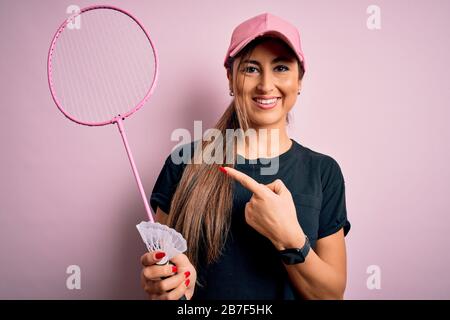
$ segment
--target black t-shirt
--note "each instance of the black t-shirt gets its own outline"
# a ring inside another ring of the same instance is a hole
[[[230,231],[222,254],[218,261],[210,265],[201,260],[197,269],[198,278],[203,286],[196,286],[193,299],[301,299],[290,282],[287,272],[272,243],[245,222],[245,204],[250,200],[252,193],[234,180],[233,208]],[[331,235],[343,228],[346,236],[351,226],[347,218],[344,178],[337,162],[330,156],[313,151],[291,139],[293,143],[289,150],[278,156],[279,169],[275,175],[261,175],[261,168],[270,166],[266,158],[249,160],[237,155],[243,163],[236,163],[234,167],[261,183],[267,184],[280,178],[290,191],[294,201],[300,225],[309,238],[313,249],[318,239]],[[158,205],[164,212],[169,213],[171,200],[186,164],[175,164],[169,154],[156,182],[150,198],[151,206],[155,213]],[[187,144],[175,149],[172,154],[182,155]],[[200,140],[190,143],[191,156],[194,148]],[[199,257],[205,256],[201,252]]]

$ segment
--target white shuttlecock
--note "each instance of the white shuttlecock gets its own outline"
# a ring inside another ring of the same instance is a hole
[[[160,265],[165,264],[172,258],[178,254],[187,251],[187,245],[186,241],[180,233],[173,229],[159,223],[147,222],[143,221],[136,226],[143,240],[146,245],[149,252],[156,251],[162,251],[166,253],[165,257],[156,264]]]

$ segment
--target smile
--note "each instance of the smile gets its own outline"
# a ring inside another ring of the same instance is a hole
[[[270,109],[274,108],[277,104],[278,100],[282,99],[281,98],[281,97],[272,97],[268,99],[258,98],[252,98],[252,99],[259,108],[264,109]]]

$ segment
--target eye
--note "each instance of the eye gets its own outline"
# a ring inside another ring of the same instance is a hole
[[[280,65],[274,68],[277,70],[283,71],[287,71],[290,69],[286,66],[284,65]],[[283,70],[280,70],[281,69]]]
[[[248,67],[244,67],[243,70],[244,72],[249,73],[255,73],[252,71],[257,71],[259,70],[255,67],[251,66],[246,66]]]

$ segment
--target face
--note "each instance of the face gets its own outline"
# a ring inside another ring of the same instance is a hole
[[[256,46],[251,54],[249,58],[243,57],[236,58],[233,64],[233,74],[228,73],[229,84],[234,93],[239,105],[243,105],[246,109],[251,127],[256,129],[261,128],[278,128],[283,129],[286,125],[286,116],[295,104],[301,85],[297,61],[290,51],[282,41],[275,38],[266,41]],[[245,60],[240,63],[242,58]]]

